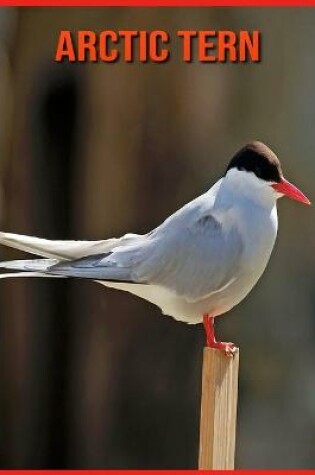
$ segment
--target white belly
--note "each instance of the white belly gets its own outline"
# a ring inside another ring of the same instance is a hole
[[[203,315],[207,313],[215,317],[223,314],[227,312],[241,301],[250,291],[257,282],[265,267],[264,265],[258,273],[242,276],[223,289],[215,292],[204,298],[195,302],[190,302],[167,289],[156,285],[134,284],[115,282],[99,282],[103,285],[116,289],[126,291],[146,300],[159,307],[164,315],[168,315],[179,321],[192,324],[202,323]]]

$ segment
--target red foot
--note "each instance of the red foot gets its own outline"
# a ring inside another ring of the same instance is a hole
[[[236,353],[237,349],[237,347],[233,344],[235,343],[227,342],[220,342],[216,341],[214,333],[214,318],[207,314],[206,313],[203,317],[203,323],[206,335],[207,342],[207,346],[209,347],[218,349],[223,351],[226,355],[231,356],[232,356]]]

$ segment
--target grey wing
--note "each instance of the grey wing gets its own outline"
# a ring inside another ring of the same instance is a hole
[[[49,273],[59,276],[83,278],[97,280],[115,281],[135,283],[133,272],[143,258],[148,241],[147,236],[138,236],[138,238],[133,240],[132,244],[126,242],[122,242],[107,253],[102,253],[93,255],[70,261],[59,262],[45,270]]]
[[[61,263],[51,267],[49,272],[67,276],[89,278],[100,280],[109,280],[158,285],[165,287],[190,301],[198,300],[226,286],[236,278],[243,249],[242,239],[237,229],[229,224],[226,226],[208,212],[197,218],[175,225],[171,223],[167,226],[161,226],[148,235],[139,237],[137,241],[125,246],[119,246],[107,254],[96,255],[65,263]]]
[[[229,224],[225,226],[209,212],[193,222],[190,226],[171,229],[156,238],[155,245],[151,247],[151,252],[135,271],[136,278],[140,281],[160,285],[174,291],[178,295],[189,301],[197,301],[225,287],[237,278],[243,251],[243,243],[237,228]]]

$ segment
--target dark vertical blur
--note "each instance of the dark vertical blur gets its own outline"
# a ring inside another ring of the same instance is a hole
[[[38,96],[34,94],[34,101],[32,105],[33,115],[30,132],[32,153],[33,198],[32,207],[34,215],[34,229],[37,234],[53,239],[69,239],[73,234],[72,199],[73,173],[75,169],[77,122],[77,118],[80,113],[79,93],[75,75],[70,70],[44,76],[45,86]],[[33,418],[38,420],[34,429],[38,435],[47,433],[47,436],[36,441],[36,450],[33,455],[36,466],[50,466],[53,459],[56,466],[64,466],[67,449],[67,403],[64,397],[67,386],[70,350],[71,346],[71,327],[69,319],[69,289],[72,283],[56,281],[51,282],[41,281],[36,296],[34,314],[38,316],[36,324],[38,331],[38,345],[44,338],[46,357],[50,365],[48,372],[42,370],[42,351],[34,355],[34,374],[33,387],[37,387],[37,404],[33,406],[34,413]],[[46,417],[42,418],[38,410],[41,401],[45,401],[48,410]],[[38,452],[38,445],[42,445],[42,451]]]
[[[231,154],[243,143],[256,137],[268,143],[279,155],[288,176],[312,199],[315,102],[313,91],[315,72],[313,53],[315,11],[310,9],[182,8],[175,9],[79,8],[0,9],[0,61],[2,74],[0,84],[0,177],[1,181],[0,210],[1,229],[55,239],[99,239],[130,232],[147,232],[180,206],[208,188],[222,173]],[[31,279],[0,282],[0,464],[1,468],[195,468],[197,464],[202,328],[176,323],[147,302],[93,283]],[[241,345],[240,401],[237,446],[237,465],[243,468],[313,468],[315,461],[313,449],[315,435],[314,370],[314,211],[285,201],[280,204],[280,241],[265,275],[253,293],[228,318],[218,322],[218,334]],[[221,29],[261,29],[263,40],[263,59],[260,65],[217,65],[183,64],[173,43],[171,60],[166,64],[56,64],[53,60],[60,29],[147,29],[164,29],[173,36],[178,29]],[[18,252],[2,248],[1,259],[24,256]]]

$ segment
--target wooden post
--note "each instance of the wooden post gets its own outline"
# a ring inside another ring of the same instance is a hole
[[[237,407],[239,354],[238,350],[234,357],[229,357],[223,354],[222,351],[206,347],[203,354],[202,385],[200,426],[199,469],[234,469],[235,442]]]

